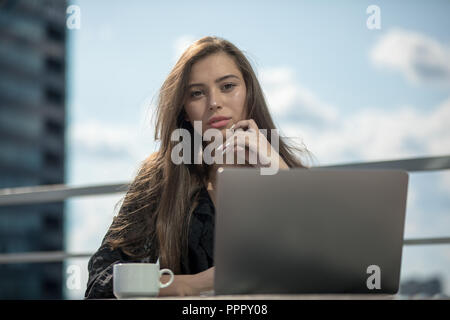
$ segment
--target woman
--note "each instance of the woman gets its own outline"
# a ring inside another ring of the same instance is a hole
[[[279,164],[279,168],[304,167],[294,155],[294,149],[280,137],[277,150],[271,147],[271,135],[263,136],[259,129],[275,129],[260,86],[251,65],[241,51],[228,41],[215,37],[204,37],[191,45],[182,55],[160,89],[157,112],[155,138],[161,142],[159,151],[145,160],[138,174],[131,184],[120,209],[98,250],[89,261],[89,278],[85,298],[104,298],[113,297],[112,279],[113,265],[119,262],[154,262],[159,258],[161,268],[170,268],[176,274],[174,282],[168,287],[160,290],[160,295],[196,295],[213,289],[214,269],[213,252],[215,201],[215,173],[219,165],[195,162],[174,164],[172,151],[177,143],[170,138],[176,129],[186,129],[193,136],[212,128],[219,129],[225,139],[230,128],[234,128],[234,134],[221,146],[225,155],[230,152],[235,153],[241,148],[245,150],[246,165],[250,165],[249,156],[252,152],[262,157],[267,154]],[[242,143],[236,137],[244,131],[263,140],[251,140],[267,142],[268,149],[264,150],[261,143],[251,143],[249,139]],[[193,124],[201,120],[201,128]],[[204,149],[208,143],[202,143]]]

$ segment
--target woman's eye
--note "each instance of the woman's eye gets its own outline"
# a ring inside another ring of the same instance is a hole
[[[197,97],[203,92],[199,91],[192,91],[190,95],[192,97]]]
[[[232,83],[227,83],[222,86],[222,90],[226,91],[230,91],[236,85]],[[190,92],[190,97],[194,98],[199,97],[203,94],[203,91],[197,90]]]
[[[229,90],[233,88],[235,85],[232,83],[228,83],[223,86],[223,87],[225,90]]]

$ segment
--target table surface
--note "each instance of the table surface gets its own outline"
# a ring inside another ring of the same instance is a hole
[[[443,295],[429,296],[419,295],[413,296],[380,294],[265,294],[243,295],[213,295],[210,293],[209,293],[198,296],[194,296],[176,297],[172,296],[168,297],[147,297],[141,299],[150,300],[407,300],[416,299],[425,300],[444,299],[449,300],[449,297]]]

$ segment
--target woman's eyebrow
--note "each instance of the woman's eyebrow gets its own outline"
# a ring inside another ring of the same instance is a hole
[[[223,76],[215,80],[215,83],[218,83],[228,78],[234,78],[239,79],[239,77],[233,74],[230,74]],[[202,83],[192,83],[187,86],[187,88],[190,88],[196,86],[204,86],[204,84]]]

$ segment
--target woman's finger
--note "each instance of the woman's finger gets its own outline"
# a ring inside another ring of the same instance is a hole
[[[239,130],[240,131],[235,131],[233,135],[228,138],[218,149],[220,151],[221,149],[225,150],[232,147],[236,146],[247,147],[253,150],[253,151],[257,151],[258,147],[258,136],[255,132],[251,131],[252,132]]]
[[[259,129],[256,123],[253,119],[249,119],[247,120],[241,120],[235,123],[234,130],[235,131],[238,129],[243,129],[243,130],[247,129],[247,130],[251,129],[255,131],[256,132],[258,132]]]

